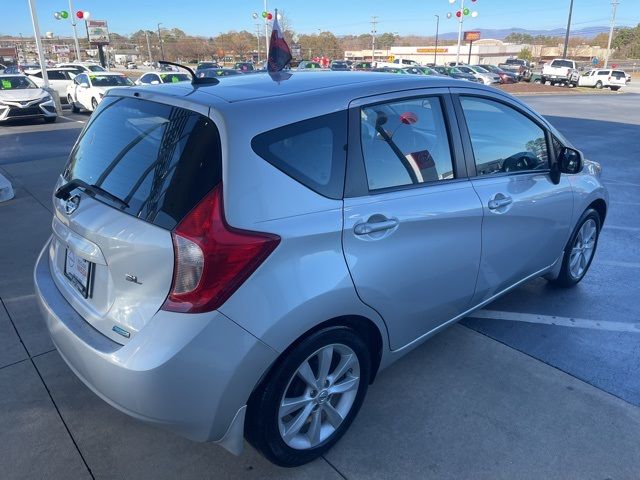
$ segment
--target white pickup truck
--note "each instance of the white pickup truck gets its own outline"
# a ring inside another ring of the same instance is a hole
[[[566,59],[555,59],[546,64],[542,68],[541,81],[544,85],[548,80],[552,85],[559,84],[565,84],[569,86],[577,86],[579,77],[579,75],[575,61]]]
[[[400,58],[396,58],[391,62],[385,62],[379,61],[375,62],[375,67],[378,68],[388,67],[391,68],[403,68],[411,66],[420,66],[418,62],[411,60]]]

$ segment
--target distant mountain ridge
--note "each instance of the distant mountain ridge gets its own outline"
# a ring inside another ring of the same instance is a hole
[[[498,29],[474,29],[467,25],[463,25],[465,30],[481,31],[481,38],[486,39],[490,38],[502,40],[510,34],[515,33],[528,34],[534,36],[542,35],[547,36],[565,36],[565,28],[559,28],[548,30],[533,30],[520,28]],[[605,33],[609,31],[609,27],[605,26],[595,26],[593,27],[587,27],[579,29],[572,29],[570,33],[571,37],[579,37],[592,38],[601,33]],[[457,32],[449,32],[438,35],[445,40],[457,40]]]

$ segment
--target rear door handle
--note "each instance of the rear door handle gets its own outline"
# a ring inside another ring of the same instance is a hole
[[[372,222],[366,222],[354,225],[354,233],[357,235],[366,235],[371,233],[383,231],[391,229],[397,226],[399,222],[395,219],[387,219],[382,221]]]
[[[490,210],[494,210],[510,205],[513,201],[513,200],[510,196],[506,196],[498,194],[501,195],[493,199],[488,202],[488,207]]]

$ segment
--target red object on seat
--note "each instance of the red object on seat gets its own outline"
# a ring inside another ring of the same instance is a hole
[[[404,124],[409,125],[417,123],[418,119],[417,115],[415,113],[411,112],[405,112],[400,115],[400,121]]]

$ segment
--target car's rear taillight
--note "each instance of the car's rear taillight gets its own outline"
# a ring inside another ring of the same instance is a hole
[[[281,240],[279,236],[271,234],[242,230],[231,227],[225,222],[222,195],[222,184],[219,184],[180,222],[172,234],[173,238],[175,259],[174,276],[171,291],[162,308],[163,310],[187,313],[200,313],[214,310],[220,307],[272,252]]]

